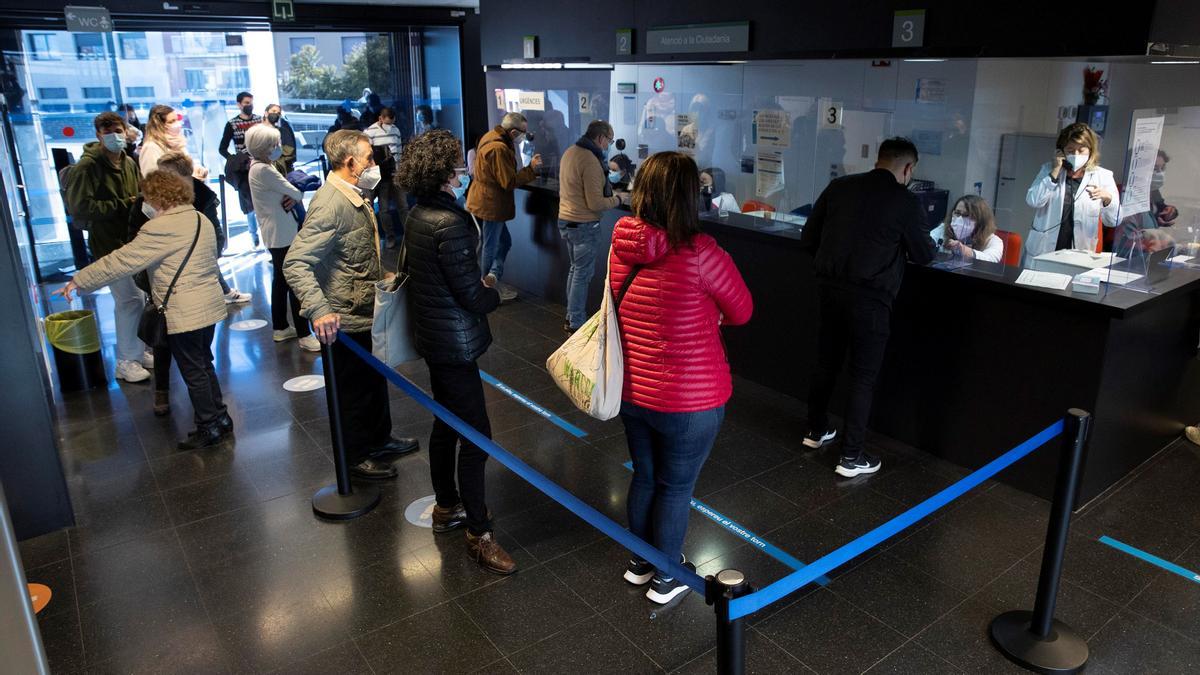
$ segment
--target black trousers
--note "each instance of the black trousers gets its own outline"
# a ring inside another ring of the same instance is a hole
[[[341,343],[344,337],[340,336],[331,349],[337,382],[337,391],[343,437],[349,466],[357,464],[367,458],[369,449],[387,442],[391,435],[392,425],[390,414],[388,386],[386,379]],[[371,331],[343,334],[370,352],[372,348]]]
[[[453,507],[461,501],[467,513],[467,525],[472,534],[478,535],[492,530],[485,497],[485,471],[488,455],[476,445],[468,441],[440,418],[435,419],[428,446],[430,457],[431,477],[438,505],[447,508]],[[434,399],[488,438],[491,438],[490,422],[486,410],[483,386],[476,361],[464,364],[428,364]]]
[[[849,385],[844,420],[842,456],[852,458],[858,457],[864,448],[866,428],[869,420],[876,380],[883,360],[890,331],[890,306],[880,299],[863,293],[821,285],[818,289],[821,315],[818,342],[818,362],[808,399],[809,425],[811,430],[819,432],[829,429],[828,407],[837,379],[848,354]]]
[[[171,353],[185,382],[194,411],[195,424],[199,428],[215,425],[222,415],[226,413],[219,382],[214,367],[211,346],[216,326],[208,327],[182,333],[170,334],[168,338]],[[156,370],[162,368],[165,372],[169,367],[169,363],[161,365],[156,361]]]
[[[156,347],[152,349],[154,360],[153,379],[155,391],[169,391],[170,386],[170,368],[172,361],[171,348],[169,344],[167,347],[162,348]]]
[[[273,269],[271,291],[271,311],[273,330],[285,330],[288,326],[288,306],[290,301],[291,318],[298,337],[302,339],[311,333],[309,322],[300,315],[300,302],[285,280],[283,269],[284,260],[290,247],[269,248]]]

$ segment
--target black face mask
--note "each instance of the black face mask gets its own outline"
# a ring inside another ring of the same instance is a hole
[[[268,114],[268,120],[273,124],[278,123],[281,118],[281,114]]]
[[[702,186],[700,191],[703,196],[711,197],[714,191],[712,186]]]
[[[253,104],[249,105],[245,105],[241,107],[241,112],[245,115],[251,115],[253,111]]]

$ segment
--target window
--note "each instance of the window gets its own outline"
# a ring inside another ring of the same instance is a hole
[[[155,95],[155,90],[153,86],[131,86],[126,88],[126,95],[130,98],[153,98]]]
[[[298,38],[294,37],[293,38],[289,38],[290,52],[293,55],[297,54],[304,46],[315,46],[315,38],[311,37],[302,37]]]
[[[105,51],[103,34],[99,33],[73,33],[76,47],[76,52],[79,59],[102,59],[105,55]]]
[[[45,100],[62,99],[68,99],[68,90],[64,87],[49,87],[47,88],[38,88],[37,90],[39,99]]]
[[[362,36],[341,37],[342,53],[342,61],[344,65],[347,62],[356,49],[366,44],[367,38]]]
[[[204,92],[211,90],[209,77],[210,73],[205,69],[196,69],[190,68],[184,70],[185,78],[185,86],[188,91]]]
[[[250,76],[248,68],[236,68],[222,71],[222,88],[232,90],[242,91],[250,89]]]
[[[121,57],[127,60],[144,60],[149,58],[146,34],[140,32],[138,33],[123,33],[118,35],[120,45]]]
[[[109,99],[113,98],[111,87],[83,87],[83,97],[98,99],[100,98]]]
[[[29,50],[33,60],[41,61],[52,60],[58,60],[58,56],[54,54],[54,41],[55,35],[51,33],[34,33],[29,35]]]

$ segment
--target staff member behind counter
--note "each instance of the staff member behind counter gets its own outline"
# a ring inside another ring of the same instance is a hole
[[[1002,261],[1004,256],[1004,242],[996,233],[997,229],[992,209],[983,198],[976,195],[964,195],[954,205],[949,226],[940,225],[930,233],[934,241],[948,251],[967,259],[974,259],[986,262],[998,263]]]
[[[1099,166],[1100,157],[1099,138],[1089,126],[1083,123],[1075,123],[1063,129],[1057,137],[1055,158],[1043,167],[1031,185],[1026,198],[1028,205],[1036,209],[1033,224],[1025,245],[1025,265],[1029,267],[1034,257],[1056,250],[1071,249],[1095,251],[1100,240],[1100,222],[1106,227],[1115,227],[1119,208],[1117,189],[1112,172]]]

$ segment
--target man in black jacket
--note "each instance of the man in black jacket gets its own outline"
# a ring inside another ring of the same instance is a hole
[[[864,451],[864,440],[877,376],[882,363],[890,331],[891,307],[900,287],[906,261],[922,265],[932,262],[936,251],[919,200],[906,189],[918,160],[918,150],[907,138],[892,138],[881,143],[875,170],[831,181],[816,202],[802,233],[801,248],[813,254],[821,316],[816,369],[808,396],[809,430],[803,444],[814,449],[833,441],[837,433],[828,422],[828,404],[848,350],[850,382],[845,414],[845,437],[836,473],[846,477],[875,473],[881,466],[880,460]]]

